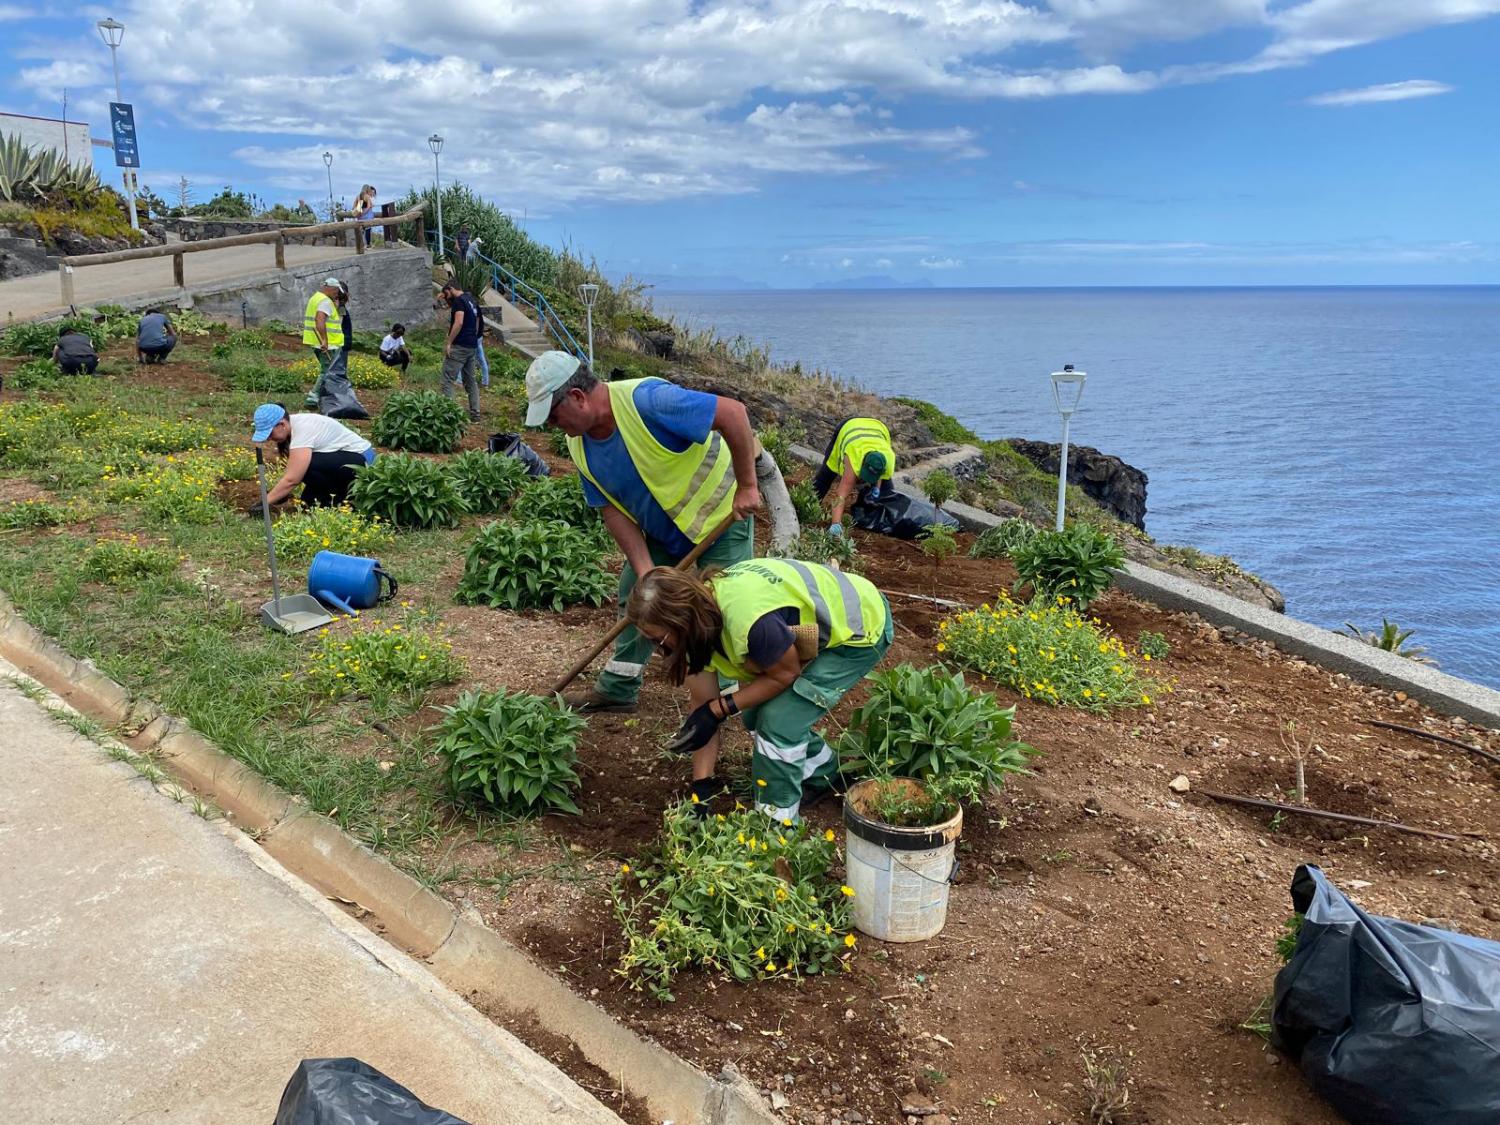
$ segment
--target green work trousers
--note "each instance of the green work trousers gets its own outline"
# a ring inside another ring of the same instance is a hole
[[[656,646],[631,626],[627,626],[616,641],[612,657],[597,680],[595,688],[600,696],[613,702],[632,703],[637,700],[643,680],[644,670]],[[752,558],[754,554],[754,516],[748,516],[729,527],[704,554],[697,564],[700,569],[711,567],[723,568]],[[646,542],[652,561],[659,566],[674,566],[682,557],[671,553],[657,541],[647,538]],[[636,573],[627,561],[620,575],[619,605],[621,614],[637,580]]]
[[[743,711],[744,726],[753,733],[751,771],[755,808],[779,821],[797,820],[805,786],[815,791],[827,787],[837,773],[838,763],[834,751],[812,727],[881,661],[893,641],[893,622],[887,602],[887,623],[878,643],[866,647],[845,646],[824,650],[806,666],[791,687],[764,703]]]
[[[336,353],[332,350],[326,351],[316,347],[310,349],[316,359],[319,367],[319,374],[312,387],[305,398],[305,405],[310,408],[316,408],[320,400],[322,382],[324,376],[333,362],[333,358]]]

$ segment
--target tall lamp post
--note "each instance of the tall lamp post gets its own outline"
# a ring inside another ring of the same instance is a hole
[[[445,256],[445,241],[442,210],[439,155],[443,147],[444,139],[441,135],[434,133],[426,140],[434,156],[436,209],[439,230],[438,251],[437,257],[441,261]]]
[[[115,84],[116,103],[123,103],[117,57],[117,49],[122,41],[125,25],[111,17],[97,22],[96,26],[105,44],[110,48]],[[132,229],[139,230],[134,178],[132,170],[126,169],[123,174],[129,205],[129,213]]]
[[[1060,454],[1056,531],[1061,532],[1064,527],[1069,441],[1069,426],[1071,417],[1079,405],[1086,380],[1086,372],[1075,371],[1073,364],[1066,364],[1061,371],[1054,372],[1050,375],[1056,406],[1063,422],[1062,440]]]
[[[591,372],[594,367],[594,352],[592,318],[592,311],[600,288],[596,283],[580,283],[579,292],[586,310],[588,362]]]
[[[334,158],[331,151],[326,151],[321,155],[327,171],[329,207],[329,222],[335,222],[337,218],[335,209],[333,188],[331,176],[331,166]]]

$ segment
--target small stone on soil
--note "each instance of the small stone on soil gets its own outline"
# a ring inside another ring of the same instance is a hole
[[[1179,774],[1172,779],[1168,784],[1168,788],[1174,792],[1179,793],[1186,793],[1191,789],[1191,785],[1190,781],[1186,775]]]

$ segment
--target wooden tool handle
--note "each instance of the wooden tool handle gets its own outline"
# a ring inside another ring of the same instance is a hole
[[[551,689],[552,694],[559,693],[584,671],[593,660],[624,631],[629,622],[623,615],[623,606],[621,606],[622,615],[615,624],[595,646],[575,663],[570,669]],[[701,557],[737,519],[731,514],[674,566],[675,570],[686,570],[695,564]]]

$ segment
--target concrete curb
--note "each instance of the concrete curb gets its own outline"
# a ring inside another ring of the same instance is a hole
[[[1500,729],[1500,692],[1359,642],[1354,639],[1250,603],[1168,573],[1130,561],[1114,574],[1116,588],[1169,610],[1193,613],[1214,625],[1231,627],[1268,641],[1281,650],[1369,685],[1400,691],[1440,711],[1494,729]],[[978,532],[1000,525],[1004,518],[956,501],[945,504],[943,510],[957,518],[964,530]],[[815,465],[821,462],[820,454],[804,446],[792,446],[794,455]],[[927,498],[918,485],[906,482],[902,490]]]
[[[0,594],[0,652],[79,711],[136,733],[127,740],[135,752],[155,755],[169,773],[232,816],[237,826],[255,839],[274,862],[324,893],[364,908],[389,938],[429,964],[434,975],[450,988],[510,1018],[533,1018],[543,1030],[573,1042],[590,1063],[614,1076],[659,1119],[706,1125],[773,1125],[778,1121],[748,1082],[729,1066],[714,1078],[627,1027],[555,977],[496,932],[463,917],[443,899],[201,737],[184,722],[133,696],[89,661],[72,657],[26,622],[6,597]]]

